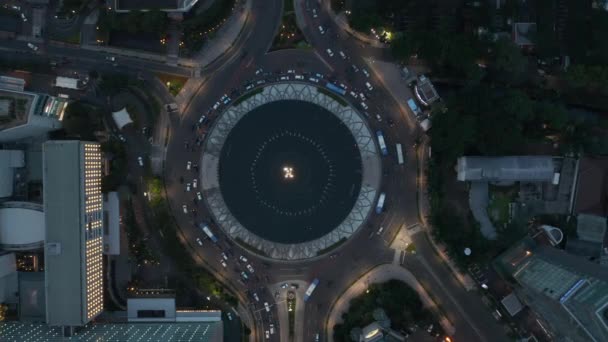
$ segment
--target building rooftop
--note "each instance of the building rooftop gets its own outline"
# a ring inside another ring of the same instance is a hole
[[[16,168],[21,168],[25,166],[25,159],[23,151],[17,150],[0,150],[0,198],[4,198],[12,196],[14,191],[14,176]]]
[[[42,205],[36,203],[24,202],[5,202],[0,205],[0,249],[15,250],[30,250],[38,248],[42,248],[45,238],[45,223]]]
[[[42,322],[45,321],[46,304],[45,289],[45,277],[44,272],[19,272],[19,320],[23,322],[30,321]]]
[[[0,340],[6,342],[32,342],[47,341],[51,342],[68,341],[122,342],[134,342],[138,341],[155,342],[191,341],[202,342],[223,342],[223,323],[219,322],[172,323],[95,323],[89,324],[80,329],[71,337],[63,337],[61,327],[53,327],[40,323],[12,322],[3,322],[0,326]]]
[[[20,92],[3,89],[0,89],[0,100],[5,100],[10,102],[10,108],[8,113],[0,113],[0,131],[27,123],[30,111],[30,108],[36,96],[32,93]]]
[[[529,47],[534,46],[533,38],[532,38],[535,34],[537,30],[537,23],[513,23],[512,28],[512,36],[513,42],[517,45],[521,47]]]
[[[604,157],[598,158],[593,158],[585,157],[580,159],[579,166],[576,189],[574,212],[576,214],[580,213],[591,214],[608,217],[608,158]]]
[[[606,232],[606,217],[584,214],[579,214],[577,217],[577,235],[580,240],[599,243],[603,243]]]
[[[552,156],[517,156],[495,157],[464,156],[458,158],[456,167],[459,181],[537,181],[552,182],[554,177],[555,167]]]

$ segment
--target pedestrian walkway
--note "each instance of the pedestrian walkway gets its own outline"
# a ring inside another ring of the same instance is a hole
[[[437,313],[436,305],[426,291],[411,272],[395,263],[395,261],[391,264],[384,264],[377,266],[362,276],[349,287],[337,300],[332,307],[327,321],[328,341],[333,342],[333,327],[337,324],[342,322],[342,315],[347,312],[350,306],[350,301],[365,292],[371,284],[383,283],[392,279],[402,280],[418,293],[423,304],[427,308]],[[444,330],[449,334],[453,334],[454,328],[446,318],[442,317],[440,322]],[[395,251],[396,254],[401,251]]]

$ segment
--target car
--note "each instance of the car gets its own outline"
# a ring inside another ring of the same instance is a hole
[[[361,107],[365,109],[366,110],[369,108],[367,104],[365,102],[361,102]]]
[[[358,95],[354,92],[352,91],[351,90],[349,94],[356,99],[358,98]]]
[[[184,214],[187,214],[188,212],[186,204],[183,204],[182,207]]]
[[[315,342],[319,342],[320,338],[320,334],[318,332],[315,336]]]
[[[207,120],[207,119],[206,115],[202,115],[199,119],[198,123],[201,124],[205,123]]]
[[[269,324],[270,334],[274,334],[274,324],[270,323],[272,324]]]
[[[360,98],[364,101],[367,99],[365,95],[363,93],[359,93]]]
[[[250,84],[246,86],[245,90],[248,91],[254,88],[254,84]]]
[[[319,31],[321,34],[321,35],[325,34],[325,31],[322,26],[318,26]]]
[[[295,75],[295,79],[298,80],[304,80],[304,76],[302,75]]]
[[[369,72],[364,68],[363,67],[362,71],[365,76],[369,78],[370,76]]]
[[[433,331],[434,325],[432,324],[430,324],[427,329],[427,331],[429,334]]]
[[[381,122],[382,122],[382,117],[378,114],[375,115],[375,116],[378,121]]]
[[[239,258],[239,260],[245,263],[249,262],[247,261],[249,260],[245,257],[241,255]]]
[[[119,134],[118,137],[120,141],[125,142],[126,142],[126,138],[121,134]]]
[[[220,260],[220,264],[225,268],[227,268],[227,264],[224,260]]]
[[[356,65],[352,64],[354,65],[351,65],[351,68],[355,73],[359,71],[359,69]]]
[[[117,61],[116,60],[116,57],[112,56],[108,56],[107,55],[106,60],[113,62]]]
[[[27,43],[27,46],[34,51],[37,51],[38,49],[39,48],[35,45],[31,43]]]
[[[270,312],[270,307],[268,303],[269,302],[264,302],[264,306],[266,311],[269,312]]]
[[[260,300],[258,296],[257,293],[254,292],[253,295],[254,298],[258,303]]]
[[[372,85],[368,82],[366,82],[365,85],[368,90],[371,91],[374,89]]]
[[[246,268],[253,274],[254,272],[254,268],[249,264],[247,264]]]
[[[284,81],[289,80],[289,76],[281,76],[280,79],[282,81]]]
[[[231,98],[226,95],[225,94],[223,100],[222,100],[224,105],[227,105],[231,100]]]
[[[317,78],[321,79],[324,78],[324,75],[319,73],[316,73],[314,76]]]
[[[284,284],[281,284],[281,288],[284,289],[288,288],[290,286],[286,283],[282,283]]]
[[[384,229],[385,228],[381,226],[377,231],[376,233],[377,235],[381,235]]]
[[[212,109],[213,107],[213,110],[217,110],[221,104],[219,103],[221,102],[217,102],[213,105]]]
[[[255,75],[259,75],[264,71],[262,70],[264,69],[260,68],[255,71]]]
[[[334,56],[334,54],[332,50],[328,48],[326,51],[329,56],[332,57]]]
[[[186,186],[186,192],[192,191],[191,190],[191,183],[187,183]]]
[[[317,18],[318,17],[316,9],[312,9],[313,18]]]
[[[340,55],[342,59],[346,60],[347,58],[347,57],[343,51],[339,51],[339,55]]]
[[[190,170],[192,165],[191,161],[188,161],[187,163],[186,170]]]
[[[347,88],[349,87],[344,84],[344,83],[340,83],[340,87],[344,89],[345,90],[349,89]]]
[[[294,69],[290,69],[286,72],[289,74],[295,74],[295,70]]]
[[[312,77],[311,78],[310,76],[309,81],[315,83],[319,83],[319,79]]]
[[[143,167],[144,166],[143,159],[140,155],[138,158],[137,156],[137,160],[140,167]]]
[[[227,261],[228,261],[228,257],[225,252],[223,252],[221,253],[222,259],[223,259]]]
[[[196,178],[194,180],[193,178],[193,182],[192,185],[193,183],[193,188],[197,188],[197,184],[198,182]]]
[[[244,281],[245,279],[245,281],[249,279],[249,278],[246,272],[242,271],[241,274],[240,274],[243,279]]]
[[[227,312],[227,316],[229,320],[233,320],[232,316],[230,312]]]
[[[203,246],[202,240],[200,238],[196,238],[196,241],[199,246]]]
[[[200,191],[196,193],[196,196],[199,201],[202,201],[202,195]]]
[[[262,85],[266,83],[266,81],[264,80],[258,80],[256,83],[256,85]]]
[[[23,21],[26,22],[28,21],[27,17],[23,14],[25,13],[21,13],[20,15]]]
[[[266,339],[269,339],[270,337],[268,329],[267,331],[266,329],[265,334]]]

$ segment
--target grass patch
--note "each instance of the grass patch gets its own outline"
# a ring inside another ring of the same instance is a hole
[[[343,106],[347,106],[348,105],[346,101],[341,97],[328,90],[321,88],[317,88],[318,92],[319,92],[333,99],[341,105]]]
[[[180,76],[161,73],[157,73],[156,75],[167,88],[172,95],[175,96],[179,93],[184,86],[188,79],[188,78]]]
[[[327,253],[332,250],[335,249],[348,240],[346,238],[342,238],[337,242],[317,252],[317,256]]]
[[[238,99],[234,101],[233,105],[237,105],[250,98],[254,96],[263,92],[263,88],[257,88],[246,94],[238,98]]]
[[[509,204],[514,201],[514,200],[517,195],[517,186],[510,187],[490,187],[489,191],[490,193],[490,199],[487,210],[489,216],[493,222],[501,227],[505,225],[509,222]]]
[[[243,240],[241,238],[237,237],[235,240],[240,246],[252,252],[253,253],[267,257],[268,257],[267,253],[247,243]]]

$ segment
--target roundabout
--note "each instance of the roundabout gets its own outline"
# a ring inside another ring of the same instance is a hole
[[[220,114],[208,133],[202,154],[200,176],[205,200],[215,222],[229,237],[263,257],[284,260],[298,260],[316,257],[354,234],[365,221],[370,213],[380,185],[381,171],[380,158],[373,134],[359,113],[351,107],[343,105],[314,86],[298,83],[280,83],[268,86],[247,95]]]

